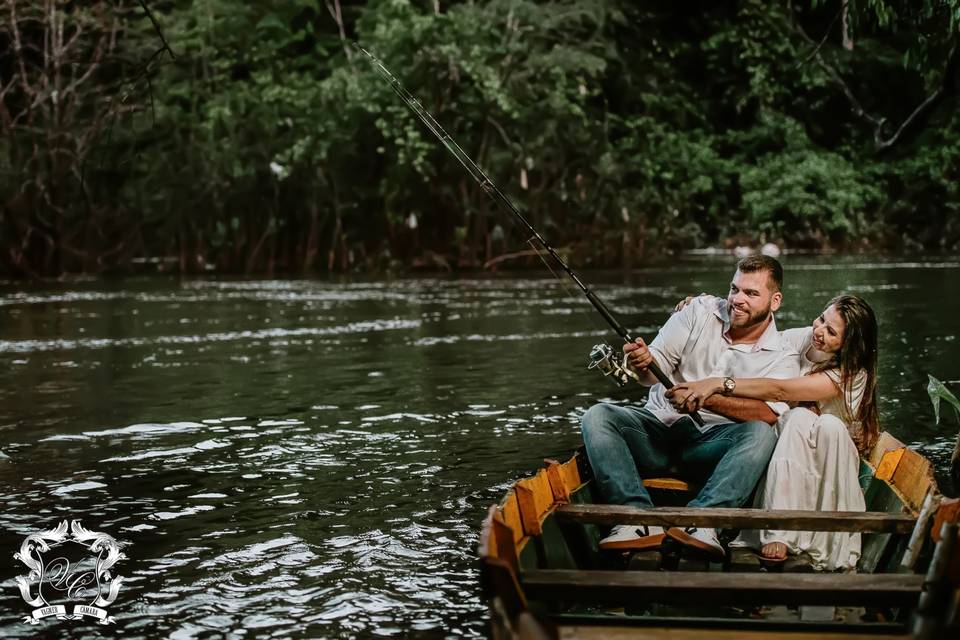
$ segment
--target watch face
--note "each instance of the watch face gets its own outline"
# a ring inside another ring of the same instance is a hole
[[[735,381],[731,378],[726,378],[723,384],[724,388],[728,393],[733,391],[735,387]]]

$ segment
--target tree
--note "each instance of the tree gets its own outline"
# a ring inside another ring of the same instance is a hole
[[[129,249],[132,231],[110,192],[102,190],[102,181],[95,178],[102,170],[115,177],[116,167],[103,168],[102,155],[116,124],[142,108],[140,90],[157,53],[146,63],[127,57],[120,44],[135,15],[127,5],[105,2],[77,5],[49,0],[40,1],[4,0],[5,19],[0,24],[0,148],[2,184],[0,224],[4,238],[0,262],[15,273],[32,276],[69,271],[100,271],[106,260]],[[169,50],[164,43],[158,54]]]

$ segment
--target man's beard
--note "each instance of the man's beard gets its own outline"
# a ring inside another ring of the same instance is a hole
[[[767,321],[771,313],[771,308],[768,304],[766,308],[753,314],[748,314],[746,318],[740,321],[736,320],[737,316],[734,314],[732,305],[730,314],[731,328],[738,329],[744,329],[752,327]]]

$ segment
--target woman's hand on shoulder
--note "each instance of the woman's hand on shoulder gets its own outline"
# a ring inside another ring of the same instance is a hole
[[[697,296],[690,295],[685,297],[685,298],[677,303],[674,308],[672,314],[680,311],[687,306],[692,302],[698,298],[705,297],[712,297],[710,294],[703,292]]]

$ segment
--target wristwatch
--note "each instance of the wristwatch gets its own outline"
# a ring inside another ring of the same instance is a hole
[[[734,392],[736,385],[734,378],[730,377],[724,377],[722,385],[723,389],[722,391],[722,395],[729,396]]]

